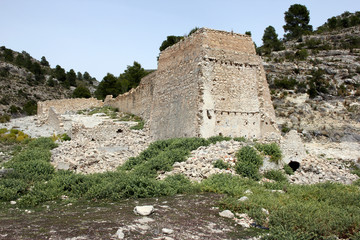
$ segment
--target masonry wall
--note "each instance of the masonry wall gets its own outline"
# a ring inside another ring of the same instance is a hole
[[[269,90],[261,60],[256,54],[254,44],[249,36],[202,28],[185,39],[161,52],[158,63],[158,69],[141,80],[140,84],[137,88],[115,98],[109,96],[104,100],[104,105],[109,105],[117,108],[121,111],[137,115],[147,120],[151,135],[156,139],[163,139],[177,137],[207,137],[218,135],[237,137],[244,136],[250,138],[261,138],[272,134],[279,135],[275,120],[275,115],[270,96]],[[59,114],[63,113],[68,110],[77,110],[93,106],[102,106],[102,102],[95,99],[70,99],[66,100],[47,101],[39,104],[38,110],[39,114],[47,113],[50,106],[54,107]]]
[[[135,89],[133,89],[126,93],[118,96],[116,98],[112,98],[112,96],[107,96],[104,102],[105,105],[108,105],[119,109],[120,111],[134,114],[143,118],[144,119],[150,119],[150,114],[152,110],[153,96],[154,89],[155,79],[157,75],[157,72],[153,72],[142,79],[140,85]]]
[[[129,93],[119,96],[115,99],[108,99],[105,103],[119,108],[120,111],[130,112],[141,116],[149,121],[151,135],[158,139],[177,137],[190,137],[195,136],[208,137],[216,135],[220,135],[236,137],[243,136],[250,138],[262,138],[268,133],[278,133],[275,121],[275,116],[265,75],[260,58],[256,56],[254,44],[249,36],[208,29],[201,29],[194,34],[182,41],[168,48],[160,54],[157,71],[150,76],[143,79],[139,87]]]
[[[82,98],[75,98],[73,99],[49,100],[37,103],[37,115],[41,117],[47,117],[50,107],[53,107],[57,114],[63,114],[67,111],[76,111],[92,107],[99,107],[103,106],[103,102],[94,98],[88,98],[90,99]]]

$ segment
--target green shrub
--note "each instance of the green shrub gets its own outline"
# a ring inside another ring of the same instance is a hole
[[[283,169],[287,175],[293,175],[294,173],[293,169],[288,165],[287,164],[283,166]]]
[[[14,179],[2,178],[4,179],[0,179],[0,201],[8,201],[15,200],[25,193],[28,185],[24,180],[18,179]]]
[[[274,84],[276,88],[289,89],[294,89],[297,84],[297,81],[293,78],[284,77],[281,79],[276,79],[274,80]]]
[[[33,141],[30,142],[28,146],[30,147],[28,148],[41,148],[45,149],[50,150],[57,147],[58,145],[51,140],[51,138],[40,137],[42,138],[38,138]]]
[[[11,118],[9,115],[5,114],[4,115],[0,115],[0,123],[5,123],[10,122],[10,118]]]
[[[200,138],[180,138],[176,139],[161,140],[151,143],[148,148],[144,151],[140,153],[138,157],[129,158],[129,160],[122,165],[119,169],[126,170],[132,170],[135,166],[143,164],[149,161],[146,166],[148,167],[153,166],[150,168],[160,170],[159,167],[154,166],[161,165],[161,161],[165,160],[166,162],[162,169],[169,169],[175,161],[184,161],[186,157],[191,151],[196,149],[201,146],[207,145],[210,143],[204,139]]]
[[[145,124],[144,120],[141,119],[136,122],[138,122],[137,125],[131,127],[130,129],[135,130],[139,130],[143,129]]]
[[[0,134],[3,134],[8,132],[9,131],[5,128],[1,128],[0,130]]]
[[[239,176],[235,176],[230,174],[215,174],[206,179],[201,182],[201,190],[207,192],[211,192],[218,193],[227,194],[231,196],[239,196],[243,195],[246,190],[250,187],[258,186],[256,185],[258,184],[251,179],[243,178]]]
[[[227,209],[241,213],[247,213],[256,220],[258,224],[264,224],[264,217],[260,212],[261,208],[267,209],[270,213],[268,226],[270,230],[263,238],[268,239],[329,239],[333,236],[344,239],[357,239],[352,237],[359,235],[360,225],[360,204],[358,200],[360,197],[360,189],[356,186],[336,184],[331,183],[308,185],[294,185],[287,183],[281,183],[261,184],[235,176],[221,174],[214,175],[202,182],[201,190],[225,194],[231,197],[224,198],[219,204],[221,209]],[[248,201],[242,202],[236,200],[243,195],[246,189],[251,189],[253,193]],[[286,189],[285,193],[272,192],[267,189],[276,185],[276,189]]]
[[[276,163],[277,165],[280,161],[282,157],[282,155],[281,151],[279,147],[276,143],[273,143],[269,144],[257,144],[255,145],[256,149],[257,149],[265,154],[270,156],[270,161]]]
[[[38,161],[49,162],[51,158],[51,154],[49,150],[37,147],[38,148],[28,148],[21,152],[16,155],[13,159],[13,161],[19,162],[34,161]]]
[[[260,167],[263,163],[263,159],[258,154],[255,149],[249,146],[244,146],[246,147],[242,147],[236,154],[236,157],[239,163],[240,162],[250,163],[257,167]]]
[[[212,144],[215,144],[216,142],[225,141],[230,141],[231,139],[231,137],[219,136],[211,136],[213,137],[209,137],[207,140]]]
[[[65,133],[63,134],[62,134],[60,138],[61,138],[62,141],[69,141],[72,139]]]
[[[243,162],[241,161],[236,163],[235,168],[236,173],[244,177],[247,177],[254,180],[260,180],[261,178],[259,172],[259,167],[257,167],[254,163],[248,162]]]
[[[6,167],[15,169],[14,170],[14,171],[8,174],[9,178],[14,178],[21,179],[25,180],[29,182],[34,182],[44,180],[48,180],[52,178],[55,171],[54,167],[50,164],[51,163],[35,160],[28,160],[26,161],[13,161],[6,163]]]
[[[309,55],[307,50],[305,49],[300,49],[302,50],[298,50],[295,54],[295,57],[300,60],[306,60],[306,59]]]
[[[245,137],[236,137],[232,139],[235,141],[242,142],[246,142],[247,141]]]
[[[282,172],[279,170],[269,170],[264,173],[264,177],[268,179],[274,180],[279,182],[286,181],[287,181],[287,179],[283,172]]]
[[[23,107],[23,111],[28,115],[35,115],[37,112],[37,104],[34,100],[30,100],[26,102]]]
[[[215,168],[224,169],[230,169],[231,167],[232,166],[228,163],[223,161],[224,160],[219,159],[217,160],[213,163],[213,165]]]

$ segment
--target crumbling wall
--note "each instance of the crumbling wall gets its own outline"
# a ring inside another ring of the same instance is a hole
[[[261,138],[270,133],[279,134],[275,121],[275,116],[265,75],[260,57],[256,56],[254,44],[250,36],[208,29],[200,29],[195,33],[176,44],[161,52],[158,64],[158,70],[149,77],[143,79],[139,87],[114,99],[108,98],[104,103],[118,108],[123,111],[139,115],[149,121],[150,134],[157,139],[176,137],[189,137],[196,136],[207,137],[219,135],[238,137],[243,136],[250,138]]]
[[[134,114],[143,118],[144,119],[149,119],[152,107],[153,97],[153,92],[156,75],[156,72],[153,72],[143,78],[141,82],[137,88],[133,89],[126,93],[118,96],[114,98],[110,95],[105,98],[104,105],[112,106],[119,109],[119,111],[130,113]]]
[[[54,108],[57,114],[63,114],[68,111],[76,111],[89,108],[92,107],[101,107],[103,106],[103,102],[94,98],[88,98],[90,99],[82,98],[75,98],[73,99],[49,100],[37,103],[37,115],[40,117],[47,118],[50,107]]]
[[[121,111],[137,115],[147,120],[151,135],[156,139],[163,139],[175,137],[207,137],[218,135],[237,137],[244,136],[250,138],[261,138],[272,134],[279,135],[275,120],[275,114],[271,100],[268,86],[260,57],[256,56],[254,44],[250,36],[202,28],[185,39],[161,52],[158,63],[158,69],[141,80],[140,86],[115,98],[108,95],[103,103],[117,108]],[[103,106],[102,102],[95,99],[68,99],[39,103],[38,114],[46,114],[50,106],[54,107],[57,113],[61,114],[70,110],[77,110],[93,106]]]

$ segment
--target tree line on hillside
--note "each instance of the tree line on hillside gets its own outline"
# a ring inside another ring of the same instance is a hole
[[[76,73],[73,68],[67,72],[58,64],[53,70],[50,65],[45,56],[42,56],[40,61],[36,60],[32,57],[25,50],[20,53],[16,52],[3,46],[0,49],[0,60],[10,63],[21,68],[23,68],[34,74],[34,77],[28,76],[26,80],[30,86],[42,84],[46,83],[48,86],[53,87],[59,84],[66,88],[77,87],[72,95],[75,97],[91,97],[91,94],[89,90],[86,85],[92,85],[96,78],[92,77],[89,73],[85,71],[84,73],[78,72]],[[8,69],[1,69],[0,76],[3,77],[8,77],[9,75]],[[45,82],[46,79],[45,76],[48,75],[47,81]]]
[[[99,99],[105,99],[106,95],[111,95],[115,97],[121,94],[128,92],[130,89],[135,88],[139,85],[142,78],[152,72],[148,71],[143,68],[140,63],[134,61],[132,66],[128,65],[126,70],[121,74],[117,77],[110,73],[107,74],[100,83],[95,92],[95,96]]]
[[[299,4],[294,4],[289,7],[288,11],[286,11],[284,19],[286,24],[283,27],[285,34],[283,39],[279,39],[274,27],[270,25],[264,30],[264,34],[262,39],[263,45],[257,48],[257,53],[260,55],[267,55],[274,51],[279,51],[285,49],[284,42],[292,40],[297,40],[301,41],[301,37],[304,35],[308,35],[314,33],[321,33],[356,26],[360,24],[360,12],[351,13],[347,11],[339,16],[329,18],[326,23],[321,26],[315,31],[313,31],[313,26],[309,24],[310,20],[310,15],[309,11],[306,6]]]

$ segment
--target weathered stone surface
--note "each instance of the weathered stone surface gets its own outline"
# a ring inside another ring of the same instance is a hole
[[[262,138],[274,133],[279,134],[275,121],[275,116],[265,75],[260,58],[256,55],[254,45],[249,36],[202,28],[184,40],[172,46],[161,52],[159,59],[157,71],[145,77],[137,88],[114,99],[110,97],[106,98],[105,105],[116,107],[125,112],[130,112],[149,120],[150,134],[156,139],[161,139],[175,137],[191,137],[196,136],[207,137],[218,135],[253,138]]]
[[[118,239],[125,239],[125,234],[123,233],[123,229],[121,228],[119,228],[115,234],[115,238]]]
[[[229,218],[231,219],[234,218],[235,215],[229,210],[225,210],[221,212],[218,214],[222,217]]]
[[[144,206],[136,206],[134,209],[134,213],[138,215],[145,216],[147,216],[154,212],[154,206],[148,205]]]
[[[301,164],[302,160],[307,156],[306,151],[304,145],[300,136],[295,130],[291,130],[290,132],[286,134],[284,138],[281,141],[281,147],[282,153],[283,155],[282,160],[285,164],[289,164],[289,162],[293,161]]]
[[[250,200],[249,199],[247,196],[242,196],[242,197],[237,200],[243,202]]]
[[[166,228],[163,228],[162,231],[162,233],[167,234],[171,234],[175,231],[174,230]]]

